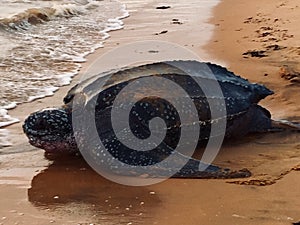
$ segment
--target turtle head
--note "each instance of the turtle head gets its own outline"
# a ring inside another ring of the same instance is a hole
[[[69,109],[61,108],[53,109],[46,109],[30,114],[23,124],[23,132],[27,135],[30,144],[36,147],[41,148],[50,153],[69,153],[77,151],[77,147],[75,139],[73,134],[72,123],[72,115]]]

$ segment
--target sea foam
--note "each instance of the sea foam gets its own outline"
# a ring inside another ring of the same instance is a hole
[[[103,47],[103,40],[109,37],[108,32],[114,30],[121,29],[123,26],[121,19],[128,16],[125,6],[117,1],[105,0],[101,1],[93,0],[80,0],[68,1],[64,0],[48,1],[41,1],[37,0],[12,2],[7,0],[3,0],[5,4],[0,5],[0,47],[1,47],[0,60],[0,128],[19,121],[18,119],[10,117],[7,110],[10,106],[32,101],[39,98],[52,95],[59,87],[70,83],[74,75],[76,75],[81,67],[81,63],[86,61],[86,56],[98,48]],[[0,147],[9,142],[5,140],[6,132],[1,128],[2,135],[0,135]]]

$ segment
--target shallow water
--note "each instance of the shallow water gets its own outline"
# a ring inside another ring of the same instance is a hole
[[[9,117],[6,110],[14,107],[18,104],[51,95],[61,86],[70,83],[71,79],[78,71],[80,67],[80,63],[85,61],[85,56],[102,46],[102,41],[108,37],[108,31],[122,28],[122,22],[120,19],[128,15],[124,5],[116,1],[79,0],[69,1],[25,1],[2,1],[0,8],[0,46],[1,50],[0,55],[0,128],[19,121],[17,119]],[[3,145],[3,139],[0,135],[0,146]]]

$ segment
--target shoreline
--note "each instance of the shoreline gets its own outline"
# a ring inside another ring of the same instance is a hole
[[[203,57],[204,61],[208,61],[209,57],[205,51],[201,50],[204,45],[210,41],[206,40],[198,41],[197,36],[201,36],[202,31],[194,32],[191,30],[197,25],[198,20],[192,21],[197,16],[190,16],[181,12],[180,7],[183,3],[176,4],[169,0],[164,3],[164,5],[171,5],[171,13],[164,14],[168,10],[159,10],[154,7],[162,5],[154,2],[156,1],[149,0],[142,6],[135,5],[134,2],[128,1],[122,1],[120,2],[130,8],[129,12],[130,16],[127,16],[121,19],[125,26],[121,29],[117,30],[113,30],[108,33],[110,37],[106,39],[102,40],[104,47],[100,47],[85,57],[86,62],[82,63],[79,71],[72,79],[70,84],[61,87],[51,96],[35,100],[31,102],[19,104],[16,108],[9,110],[9,115],[14,118],[18,118],[21,122],[13,124],[5,128],[10,132],[10,141],[13,145],[10,147],[6,147],[3,149],[10,151],[9,149],[24,142],[27,141],[22,132],[22,123],[27,116],[33,112],[44,108],[56,106],[61,106],[63,98],[67,93],[70,88],[80,81],[83,75],[85,75],[89,68],[96,60],[121,45],[125,46],[131,43],[150,40],[175,43],[191,52]],[[152,23],[148,23],[148,18],[152,18],[157,15],[161,15],[160,20],[162,20],[162,29],[155,21]],[[173,24],[172,22],[177,12],[180,16],[178,23]],[[181,56],[177,54],[175,58],[190,58],[190,56],[187,52],[186,56]],[[167,60],[170,55],[162,53],[161,59]],[[140,10],[144,10],[145,6],[147,10],[147,14],[137,11]],[[208,28],[213,32],[213,25],[207,24]],[[102,64],[103,68],[100,69],[106,71],[106,65]],[[15,141],[19,136],[24,136],[19,140]],[[161,32],[167,30],[167,33],[159,34]],[[173,51],[177,51],[176,46]],[[147,52],[142,53],[152,55]],[[187,37],[182,38],[183,34]],[[198,12],[197,8],[194,12]],[[175,29],[179,27],[179,31]],[[130,53],[133,54],[134,50]],[[123,61],[120,57],[119,60]],[[112,65],[116,67],[118,65]]]
[[[255,175],[249,179],[220,180],[170,179],[162,183],[143,188],[133,188],[116,185],[101,178],[97,181],[95,174],[85,165],[70,162],[52,163],[45,159],[41,150],[37,150],[28,144],[21,128],[22,122],[9,127],[13,132],[14,145],[6,150],[12,154],[1,155],[0,174],[0,195],[9,197],[0,208],[0,214],[5,225],[17,222],[21,224],[84,224],[88,223],[99,224],[106,222],[110,223],[139,224],[142,220],[143,224],[190,224],[229,225],[233,224],[246,225],[251,224],[270,225],[289,225],[300,220],[298,207],[300,203],[298,163],[300,159],[298,152],[299,144],[298,134],[271,134],[224,147],[215,161],[221,166],[239,169],[245,167],[250,168]],[[243,53],[249,50],[264,48],[261,42],[247,42],[251,40],[260,40],[255,33],[262,25],[244,23],[245,19],[251,17],[256,18],[257,9],[272,11],[273,9],[267,1],[250,1],[242,0],[237,3],[232,0],[224,0],[215,8],[210,22],[216,25],[211,41],[204,48],[199,42],[197,15],[191,15],[195,7],[173,2],[169,0],[163,3],[172,7],[158,12],[150,1],[138,7],[132,2],[130,16],[123,20],[125,25],[124,29],[111,32],[111,37],[105,41],[104,47],[87,56],[87,63],[82,64],[81,72],[74,77],[70,85],[62,87],[52,96],[19,106],[9,112],[13,117],[17,116],[22,121],[31,112],[45,107],[61,105],[63,97],[73,84],[77,82],[95,59],[122,44],[148,39],[173,41],[203,55],[206,51],[215,61],[225,65],[234,72],[255,82],[259,82],[271,87],[277,93],[262,102],[277,118],[297,118],[298,105],[292,103],[300,98],[296,92],[294,97],[286,94],[295,92],[295,88],[289,81],[281,80],[278,71],[283,62],[277,57],[281,50],[268,53],[270,57],[260,58],[243,58]],[[283,45],[292,46],[297,39],[296,33]],[[174,18],[184,24],[170,24]],[[282,1],[274,0],[274,7],[281,5]],[[184,5],[186,11],[178,10],[179,5]],[[167,29],[167,33],[154,35]],[[236,185],[249,181],[249,185]],[[95,208],[95,204],[100,204],[100,210]],[[242,6],[248,10],[237,10]],[[85,196],[87,190],[93,194]],[[66,182],[66,187],[58,184]],[[240,38],[247,35],[252,38]],[[143,8],[144,12],[136,10]],[[74,203],[74,198],[80,200]],[[44,208],[38,205],[44,203]],[[108,214],[101,214],[104,210]],[[154,18],[150,23],[149,18]],[[283,14],[288,18],[289,14]],[[12,152],[23,152],[17,154]]]

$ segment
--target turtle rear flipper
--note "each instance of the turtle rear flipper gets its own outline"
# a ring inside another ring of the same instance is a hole
[[[272,123],[271,116],[270,112],[266,109],[258,105],[254,104],[248,108],[246,112],[242,113],[242,114],[227,120],[226,137],[229,138],[237,138],[242,137],[250,133],[262,133],[270,131],[273,128]]]

